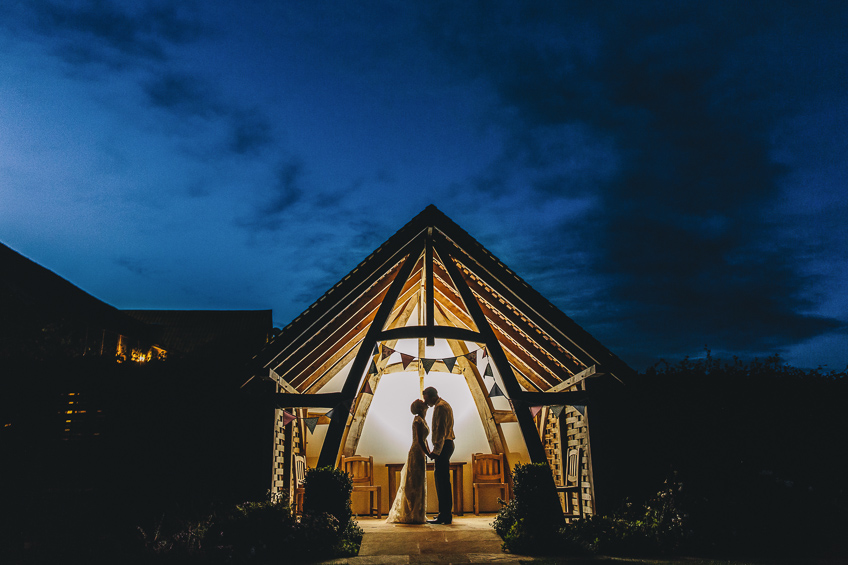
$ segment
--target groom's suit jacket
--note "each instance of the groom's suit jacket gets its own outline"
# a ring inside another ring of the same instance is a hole
[[[438,455],[441,453],[445,440],[455,440],[453,413],[451,406],[445,400],[440,398],[438,402],[434,405],[434,409],[432,421],[432,438],[433,446],[432,453]]]

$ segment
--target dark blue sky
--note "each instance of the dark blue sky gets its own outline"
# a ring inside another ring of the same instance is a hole
[[[426,205],[434,203],[558,306],[637,369],[656,359],[701,355],[705,345],[719,355],[761,356],[777,352],[798,366],[844,368],[848,362],[848,136],[848,4],[837,2],[550,2],[339,2],[333,3],[245,2],[37,1],[0,3],[0,241],[119,308],[228,309],[273,308],[276,325],[285,325]]]

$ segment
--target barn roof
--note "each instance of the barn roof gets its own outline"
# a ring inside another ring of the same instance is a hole
[[[356,352],[405,256],[421,251],[395,305],[394,314],[423,292],[421,282],[425,267],[425,254],[413,244],[430,230],[434,241],[452,257],[494,331],[522,386],[528,390],[545,391],[592,366],[619,377],[628,375],[633,371],[597,340],[540,294],[476,240],[432,204],[416,216],[281,331],[255,358],[256,372],[266,374],[269,368],[300,392],[319,390]],[[439,254],[432,257],[434,304],[456,327],[471,330],[477,329]]]
[[[361,429],[369,402],[359,403],[369,382],[364,372],[374,373],[377,351],[391,350],[400,339],[415,339],[433,346],[436,339],[446,339],[458,358],[465,356],[463,345],[473,341],[482,346],[497,369],[533,461],[546,461],[545,452],[533,422],[532,407],[559,404],[586,404],[585,388],[573,386],[591,374],[608,373],[620,378],[633,370],[575,322],[559,310],[432,204],[410,221],[280,332],[254,359],[253,374],[277,382],[276,404],[288,407],[334,407],[318,465],[333,465],[341,449],[354,451],[357,433],[349,434],[351,428]],[[341,392],[321,393],[322,387],[346,367],[350,367]],[[478,404],[482,416],[489,407],[482,400]],[[417,326],[409,323],[415,311],[419,317]]]

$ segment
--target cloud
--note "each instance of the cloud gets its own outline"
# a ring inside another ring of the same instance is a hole
[[[170,3],[140,3],[135,13],[107,0],[90,0],[76,3],[58,2],[35,2],[34,6],[42,32],[54,36],[58,34],[75,42],[95,42],[96,47],[113,49],[127,55],[157,60],[165,59],[165,42],[183,43],[193,40],[201,34],[201,27],[185,9],[179,9]]]
[[[254,232],[275,232],[285,229],[288,224],[287,220],[292,208],[302,200],[304,193],[304,163],[297,157],[292,156],[280,163],[275,172],[275,182],[271,188],[270,192],[254,209],[253,213],[249,218],[240,220],[235,223],[240,226]]]
[[[687,353],[704,345],[756,352],[774,350],[840,326],[839,321],[810,313],[815,305],[803,296],[814,281],[801,264],[804,243],[781,236],[767,212],[779,198],[787,170],[772,158],[771,134],[780,122],[802,106],[806,85],[830,69],[815,60],[816,53],[828,53],[827,38],[838,37],[837,25],[826,17],[810,19],[805,10],[779,5],[619,3],[575,9],[558,6],[440,6],[432,11],[428,24],[436,45],[465,72],[488,80],[499,94],[502,107],[513,117],[505,124],[510,137],[500,158],[472,183],[477,190],[501,195],[530,178],[532,200],[595,194],[597,205],[587,208],[581,222],[569,219],[558,228],[537,235],[541,248],[551,250],[550,265],[577,255],[592,277],[602,277],[586,320],[591,328],[615,328],[615,341],[632,355]]]
[[[195,116],[209,116],[215,114],[221,114],[224,110],[208,95],[209,89],[199,77],[177,72],[168,72],[156,76],[143,85],[143,89],[149,101],[153,106],[166,109],[181,114]]]

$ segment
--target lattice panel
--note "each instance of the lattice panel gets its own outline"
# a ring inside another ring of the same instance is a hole
[[[580,482],[581,486],[579,500],[583,507],[584,515],[591,516],[594,512],[592,485],[590,474],[590,459],[591,455],[589,443],[588,422],[587,418],[572,406],[567,406],[560,417],[565,444],[563,448],[564,456],[569,449],[581,448],[581,458],[580,465],[581,473]]]

